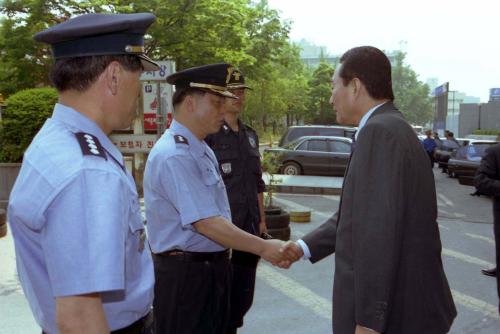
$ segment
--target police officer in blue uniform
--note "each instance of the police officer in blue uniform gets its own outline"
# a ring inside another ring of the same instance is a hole
[[[229,313],[231,268],[229,247],[258,255],[275,264],[279,264],[282,256],[280,249],[282,242],[277,240],[264,240],[240,229],[231,223],[231,214],[224,183],[219,172],[219,165],[213,152],[203,140],[206,136],[219,130],[224,121],[225,98],[236,98],[226,89],[233,70],[229,64],[221,63],[192,68],[172,74],[166,80],[177,87],[173,97],[174,119],[170,127],[157,142],[149,155],[144,176],[144,187],[148,234],[155,267],[155,333],[196,334],[220,334],[226,332]]]
[[[157,70],[159,66],[144,55],[143,35],[156,18],[151,13],[134,14],[90,14],[76,17],[36,34],[35,40],[51,44],[55,62],[51,70],[51,78],[59,94],[59,102],[55,107],[52,117],[47,120],[25,153],[21,170],[11,193],[8,214],[16,249],[17,267],[22,286],[35,318],[44,333],[53,334],[62,332],[83,333],[151,333],[153,317],[151,313],[154,282],[153,266],[150,252],[144,247],[145,232],[134,180],[124,166],[123,157],[107,136],[111,131],[128,127],[135,116],[140,85],[139,76],[143,70]]]
[[[251,88],[245,84],[245,78],[239,70],[235,69],[232,73],[228,85],[228,90],[239,98],[237,99],[226,99],[225,121],[219,132],[208,136],[205,140],[213,150],[219,163],[220,171],[227,189],[233,223],[243,230],[257,236],[267,232],[263,201],[263,194],[265,186],[262,176],[258,137],[255,131],[249,126],[243,123],[239,118],[244,106],[246,90]],[[259,257],[253,254],[234,250],[231,259],[232,269],[230,315],[228,334],[236,333],[238,328],[242,326],[244,316],[252,305],[255,285],[256,269]]]

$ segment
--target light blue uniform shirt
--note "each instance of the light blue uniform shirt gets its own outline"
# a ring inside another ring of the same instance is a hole
[[[148,238],[153,253],[159,253],[173,249],[196,252],[210,252],[223,251],[225,247],[213,241],[196,231],[192,224],[202,219],[211,217],[222,216],[231,222],[231,215],[225,185],[220,175],[215,154],[205,142],[200,140],[183,125],[174,120],[169,128],[157,142],[150,153],[147,162],[143,181],[146,211]]]
[[[46,333],[57,333],[55,313],[55,297],[68,296],[100,292],[107,320],[111,330],[124,328],[150,312],[153,296],[154,275],[150,251],[141,247],[141,233],[144,229],[135,184],[130,174],[124,171],[122,155],[97,125],[85,116],[70,108],[57,103],[52,118],[48,119],[25,153],[21,170],[10,196],[8,219],[15,242],[17,267],[22,286],[36,320]],[[83,148],[74,134],[80,132],[86,133],[89,154],[83,155]]]

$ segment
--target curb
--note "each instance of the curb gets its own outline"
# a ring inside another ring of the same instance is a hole
[[[279,185],[275,185],[275,192],[282,193],[308,194],[323,195],[340,195],[342,188],[327,188],[323,187],[301,186],[293,186]]]

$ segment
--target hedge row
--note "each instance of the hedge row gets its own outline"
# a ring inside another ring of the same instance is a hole
[[[492,130],[483,129],[479,130],[475,130],[474,129],[473,134],[478,135],[500,135],[500,130]]]
[[[2,111],[2,118],[0,122],[0,162],[21,162],[23,154],[31,142],[33,138],[40,129],[46,120],[52,113],[54,105],[57,101],[58,97],[56,90],[51,88],[34,88],[20,91],[10,96],[6,101],[6,106]]]

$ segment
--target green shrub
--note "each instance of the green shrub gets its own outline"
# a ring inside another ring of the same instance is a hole
[[[20,91],[10,96],[6,101],[6,107],[2,112],[2,119],[0,123],[0,162],[21,162],[23,154],[31,142],[33,138],[40,129],[46,120],[52,113],[54,105],[57,101],[58,97],[56,90],[49,88],[34,88]]]
[[[473,134],[478,135],[500,135],[500,130],[496,130],[480,129],[473,131]]]
[[[281,161],[280,157],[281,155],[276,153],[264,152],[262,161],[261,162],[263,173],[269,174],[269,183],[266,187],[267,194],[265,194],[264,206],[267,208],[274,208],[273,201],[273,195],[276,190],[276,186],[282,181],[275,178],[275,174],[279,172],[279,169],[281,165]]]

